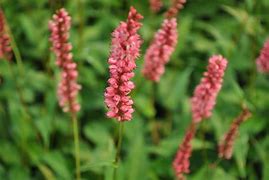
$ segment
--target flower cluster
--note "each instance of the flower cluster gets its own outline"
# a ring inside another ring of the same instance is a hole
[[[192,122],[186,133],[182,143],[180,146],[175,158],[173,162],[173,168],[178,179],[184,179],[184,174],[189,173],[189,169],[190,163],[189,159],[190,159],[192,152],[192,147],[191,142],[195,135],[196,131],[196,124]]]
[[[179,14],[180,9],[181,9],[183,8],[185,3],[186,3],[186,0],[173,0],[173,4],[172,5],[166,13],[166,17],[169,18],[171,18],[177,16],[178,12]]]
[[[10,38],[8,32],[6,31],[6,27],[5,18],[4,14],[2,10],[0,10],[0,58],[4,58],[8,60],[11,60],[12,56],[12,49],[10,43]]]
[[[112,34],[112,46],[109,59],[108,58],[110,77],[107,84],[110,85],[106,88],[105,95],[105,102],[109,110],[106,115],[110,118],[115,118],[119,121],[128,121],[132,119],[132,114],[135,110],[132,108],[133,102],[129,94],[134,87],[135,87],[134,83],[130,80],[134,75],[133,71],[136,67],[135,60],[138,58],[140,49],[142,42],[137,32],[142,25],[139,21],[144,17],[138,13],[135,8],[131,7],[129,13],[128,17],[126,22],[121,22],[119,26],[116,28]]]
[[[193,121],[195,122],[199,122],[204,118],[208,118],[211,116],[212,112],[211,112],[214,107],[216,102],[216,98],[222,86],[223,78],[225,70],[227,66],[227,60],[220,55],[213,55],[209,60],[209,64],[207,68],[207,72],[204,73],[204,77],[202,78],[200,83],[196,88],[194,92],[194,94],[191,100]]]
[[[81,87],[77,82],[78,73],[77,70],[77,65],[73,61],[73,56],[71,52],[73,46],[69,42],[69,32],[71,25],[71,18],[66,10],[62,8],[62,9],[58,10],[54,16],[53,14],[53,19],[49,23],[49,28],[51,32],[50,40],[53,46],[52,49],[56,56],[56,63],[60,68],[62,70],[61,75],[61,80],[58,86],[58,90],[57,92],[59,100],[59,105],[63,108],[64,112],[70,112],[74,113],[80,111],[80,106],[76,99],[77,99],[77,94]]]
[[[154,39],[150,46],[147,50],[145,56],[145,62],[144,67],[142,71],[143,75],[148,79],[157,82],[161,79],[160,78],[165,71],[165,64],[169,61],[172,54],[177,44],[177,37],[178,39],[177,30],[177,25],[176,18],[171,18],[173,19],[165,19],[160,30],[155,34]]]
[[[238,132],[239,127],[241,124],[242,123],[248,119],[251,115],[250,111],[248,109],[244,109],[240,115],[233,121],[228,132],[224,135],[223,141],[219,144],[219,153],[218,153],[220,158],[230,159],[232,157],[233,147],[234,142],[237,134]]]
[[[163,4],[162,1],[163,0],[149,0],[151,10],[154,12],[158,12],[161,8]]]
[[[269,73],[269,38],[265,43],[263,49],[261,51],[260,55],[257,59],[256,62],[258,71],[259,71],[263,73]]]

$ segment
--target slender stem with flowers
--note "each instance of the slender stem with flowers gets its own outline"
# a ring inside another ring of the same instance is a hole
[[[144,17],[139,14],[135,8],[131,7],[129,12],[128,17],[126,22],[121,22],[119,26],[116,28],[112,34],[112,46],[108,60],[110,77],[108,80],[108,86],[105,91],[104,95],[105,99],[105,103],[108,108],[107,117],[111,118],[115,118],[119,123],[119,132],[116,156],[115,157],[115,166],[113,176],[115,180],[116,176],[116,173],[118,166],[123,133],[123,122],[132,120],[132,114],[134,111],[133,106],[133,101],[131,98],[130,93],[135,87],[135,86],[131,79],[135,75],[133,71],[136,67],[136,60],[140,54],[140,49],[142,42],[139,34],[137,33],[142,25],[139,21]]]
[[[59,83],[57,92],[58,96],[59,104],[62,108],[64,112],[68,112],[70,113],[73,124],[74,145],[75,153],[76,177],[77,180],[80,180],[80,161],[79,138],[79,129],[78,124],[77,113],[80,109],[80,105],[77,101],[77,96],[79,91],[82,87],[77,83],[78,73],[77,68],[77,64],[73,60],[73,56],[71,52],[73,46],[69,42],[69,32],[71,25],[71,18],[66,10],[63,8],[58,10],[49,23],[49,28],[51,32],[50,40],[52,43],[52,49],[55,54],[57,58],[56,63],[61,70],[61,80]]]

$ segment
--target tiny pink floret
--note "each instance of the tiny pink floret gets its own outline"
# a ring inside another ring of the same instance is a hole
[[[50,40],[52,43],[52,50],[56,56],[56,63],[60,68],[62,70],[61,75],[61,80],[59,83],[57,92],[59,101],[59,105],[62,107],[64,112],[68,112],[75,113],[80,110],[80,106],[77,100],[78,91],[82,88],[77,82],[78,73],[77,70],[77,66],[75,62],[73,62],[73,56],[71,52],[73,46],[69,42],[69,32],[71,25],[71,18],[66,10],[63,8],[59,10],[53,15],[53,19],[49,22],[49,28],[51,32]]]
[[[145,63],[142,72],[145,77],[150,80],[156,82],[158,82],[165,71],[165,66],[169,61],[171,56],[174,51],[177,44],[178,35],[177,34],[177,23],[176,18],[171,18],[173,19],[165,19],[160,30],[155,34],[154,39],[150,46],[147,50],[145,56]]]
[[[201,79],[200,83],[196,88],[194,92],[194,94],[191,100],[192,110],[192,118],[194,122],[200,122],[202,119],[211,117],[212,111],[216,103],[216,99],[219,92],[222,86],[223,78],[227,65],[227,60],[220,55],[213,55],[209,60],[209,64],[207,67],[207,72],[204,73],[204,77]]]
[[[269,38],[265,43],[263,48],[262,49],[260,53],[260,55],[257,59],[256,62],[258,71],[262,73],[269,73]]]
[[[135,8],[131,7],[129,12],[128,17],[126,22],[121,22],[119,26],[116,28],[112,34],[112,43],[111,47],[110,56],[108,60],[109,66],[110,77],[108,81],[108,86],[105,91],[105,102],[109,110],[106,115],[110,118],[115,118],[119,121],[128,121],[132,119],[132,114],[134,110],[132,106],[133,105],[133,101],[129,95],[131,91],[135,87],[134,83],[130,79],[135,76],[133,71],[136,67],[135,60],[139,57],[140,49],[142,42],[140,36],[136,33],[142,25],[139,21],[144,17],[138,13]]]

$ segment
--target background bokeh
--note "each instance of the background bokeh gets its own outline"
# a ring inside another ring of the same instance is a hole
[[[48,22],[55,10],[62,5],[69,11],[73,19],[71,39],[74,48],[73,52],[75,61],[79,64],[79,82],[83,87],[79,97],[82,107],[79,115],[81,134],[81,147],[82,175],[83,179],[99,180],[112,178],[113,162],[115,151],[114,142],[117,136],[118,123],[114,120],[107,119],[103,95],[108,77],[108,68],[107,59],[109,52],[111,33],[120,22],[126,19],[131,4],[145,17],[140,33],[144,41],[134,80],[136,88],[132,94],[135,102],[135,111],[133,121],[125,123],[122,157],[118,179],[123,180],[174,179],[171,163],[187,127],[191,120],[190,98],[195,87],[199,82],[210,56],[217,53],[223,54],[229,61],[223,87],[218,97],[216,106],[212,118],[203,122],[193,143],[194,149],[191,159],[191,172],[188,179],[237,180],[235,179],[269,180],[269,138],[268,134],[269,124],[269,77],[256,72],[255,60],[269,33],[269,0],[189,0],[178,17],[179,43],[159,84],[155,86],[141,75],[144,52],[163,19],[163,14],[170,4],[168,0],[159,14],[151,13],[147,0],[83,0],[79,1],[63,0],[2,0],[2,6],[22,58],[23,64],[17,64],[14,58],[10,67],[6,61],[0,60],[0,179],[7,180],[51,179],[74,180],[74,169],[72,124],[68,115],[64,114],[57,104],[56,90],[59,74],[54,55],[50,51]],[[209,165],[217,160],[217,144],[233,119],[240,113],[242,104],[249,106],[254,116],[240,127],[240,136],[236,139],[234,157],[230,160],[221,161],[216,167]],[[17,92],[21,92],[24,104],[20,98]]]

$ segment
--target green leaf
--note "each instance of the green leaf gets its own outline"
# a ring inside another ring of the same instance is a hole
[[[63,155],[63,154],[58,151],[53,151],[55,152],[50,152],[46,154],[44,154],[43,159],[44,163],[45,163],[57,174],[60,179],[71,180],[72,178],[71,173],[75,170],[71,171],[68,167],[68,165],[67,161]]]

